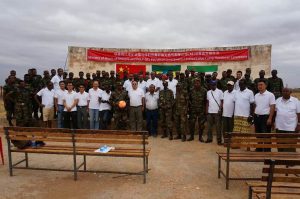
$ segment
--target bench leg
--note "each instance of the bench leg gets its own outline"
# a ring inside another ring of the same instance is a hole
[[[143,171],[144,169],[143,174],[143,183],[146,184],[146,158],[144,155],[143,160]]]
[[[218,178],[222,177],[220,176],[221,174],[220,175],[221,165],[221,159],[219,155],[218,160]]]
[[[10,176],[13,176],[13,172],[12,161],[12,157],[11,150],[10,141],[7,137],[7,143],[8,151],[8,155],[9,169]]]
[[[227,160],[226,164],[227,162],[226,167],[226,189],[229,189],[229,164],[230,162],[227,158]]]
[[[27,169],[29,165],[28,162],[28,153],[25,153],[25,165]]]
[[[253,187],[249,186],[248,197],[248,199],[252,199],[252,188]]]
[[[86,155],[83,156],[84,166],[84,171],[86,171]]]
[[[148,155],[146,158],[146,171],[148,174]]]

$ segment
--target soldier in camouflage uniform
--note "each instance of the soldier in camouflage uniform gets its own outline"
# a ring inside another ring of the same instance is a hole
[[[166,81],[163,82],[164,89],[159,91],[159,97],[158,104],[160,113],[161,127],[163,131],[163,134],[161,138],[165,138],[169,133],[169,139],[171,140],[173,139],[172,130],[172,108],[174,104],[174,96],[172,90],[168,89],[168,82]]]
[[[84,83],[86,90],[87,93],[91,87],[92,89],[92,85],[93,79],[92,81],[90,73],[86,73],[86,78]]]
[[[46,87],[49,82],[51,81],[51,77],[48,70],[45,70],[43,73],[43,77],[41,81],[42,87],[42,88]]]
[[[228,83],[227,75],[226,71],[223,71],[222,73],[222,77],[217,83],[217,88],[223,91],[223,93],[226,89],[227,91],[227,81]]]
[[[112,83],[110,78],[109,77],[109,73],[108,72],[104,72],[104,74],[102,70],[102,77],[100,85],[100,89],[105,90],[104,85],[109,85],[110,87],[110,91],[111,89]]]
[[[111,84],[111,91],[114,91],[116,88],[116,81],[115,72],[116,71],[112,70],[110,72],[110,77],[109,77]]]
[[[269,82],[268,89],[269,91],[273,93],[276,99],[282,96],[282,92],[284,85],[283,87],[283,82],[281,78],[277,77],[277,70],[273,70],[271,71],[272,77],[268,78],[268,84]]]
[[[185,90],[188,90],[188,79],[186,79],[184,73],[180,73],[180,78],[178,82],[179,83],[182,85]]]
[[[248,73],[247,72],[244,76],[246,86],[248,89],[253,91],[254,94],[255,91],[255,85],[251,79],[250,78],[250,74]]]
[[[76,92],[79,92],[79,86],[81,85],[85,85],[84,72],[80,71],[79,73],[79,77],[74,79],[74,85]]]
[[[12,121],[14,115],[15,107],[14,99],[7,94],[15,90],[15,88],[16,88],[14,83],[15,79],[13,76],[10,76],[7,80],[7,82],[3,88],[3,95],[4,103],[4,107],[6,111],[6,118],[10,126],[13,126]]]
[[[31,78],[30,76],[31,82],[32,96],[35,96],[38,91],[41,90],[42,86],[42,79],[41,75],[38,75],[36,69],[34,68],[32,68],[31,73]],[[34,117],[37,121],[39,119],[38,115],[39,107],[38,103],[32,98],[32,109],[34,116]],[[39,96],[39,101],[41,101],[41,99]]]
[[[117,82],[117,87],[115,91],[112,92],[111,96],[109,101],[112,106],[114,111],[114,115],[115,127],[117,130],[126,130],[127,128],[128,113],[127,115],[128,107],[128,105],[129,99],[127,91],[123,90],[123,85],[120,81],[118,84]],[[125,101],[127,106],[126,107],[121,109],[119,106],[119,102],[121,101]]]
[[[177,139],[181,139],[183,142],[186,141],[187,125],[187,116],[189,100],[189,96],[187,90],[183,89],[182,85],[179,82],[176,86],[176,93],[175,102],[174,107],[175,105],[174,120],[176,124],[177,134],[178,135],[174,138]]]
[[[201,86],[201,80],[197,78],[194,82],[194,89],[190,92],[189,103],[189,118],[190,134],[190,138],[186,141],[190,141],[194,140],[194,137],[195,127],[197,119],[198,119],[199,131],[199,140],[200,142],[204,142],[203,138],[202,137],[204,129],[205,118],[205,114],[206,100],[207,90]]]

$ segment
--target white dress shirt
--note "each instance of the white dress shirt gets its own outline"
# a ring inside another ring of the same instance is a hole
[[[67,107],[71,107],[77,99],[77,93],[74,91],[68,92],[68,91],[64,93],[63,99],[65,102]],[[77,111],[77,107],[75,106],[71,109],[72,113],[73,111]],[[67,111],[66,107],[65,106],[64,111]]]
[[[226,90],[223,95],[223,112],[222,116],[225,117],[232,117],[234,112],[234,97],[236,92],[237,91],[233,90],[230,92],[227,91],[229,90]]]
[[[53,83],[54,89],[55,91],[60,89],[59,82],[62,81],[63,81],[63,76],[56,75],[52,77],[51,82]]]
[[[300,113],[300,107],[299,100],[296,98],[291,96],[290,99],[286,100],[281,97],[276,100],[276,112],[275,125],[278,130],[289,131],[295,131],[298,121],[297,113]]]
[[[128,79],[124,82],[123,87],[123,89],[124,87],[126,91],[130,91],[128,90],[132,89],[132,81]]]
[[[108,94],[106,91],[102,91],[99,96],[100,99],[104,101],[109,101],[111,95],[111,91],[110,90]],[[103,103],[101,102],[100,104],[99,111],[107,110],[111,110],[111,105],[108,103]]]
[[[57,104],[59,105],[63,105],[63,97],[65,92],[66,92],[68,91],[64,90],[58,89],[60,90],[55,90],[55,93],[54,98],[58,99],[57,100]]]
[[[220,90],[216,88],[214,91],[212,90],[207,91],[207,99],[209,103],[208,108],[208,113],[218,113],[219,110],[221,105],[221,101],[223,100],[223,92]]]
[[[98,109],[100,108],[99,97],[101,92],[104,92],[100,89],[98,88],[95,90],[94,88],[90,88],[92,89],[89,89],[89,98],[90,100],[89,105],[89,109]]]
[[[76,105],[81,106],[87,106],[88,104],[89,99],[90,101],[89,95],[88,93],[84,91],[83,93],[78,92],[76,98],[77,96],[78,102],[78,104]]]
[[[236,80],[236,81],[234,85],[234,89],[236,90],[240,90],[239,83],[240,79]]]
[[[171,79],[173,80],[171,82],[168,78],[167,83],[168,81],[168,88],[173,91],[174,97],[176,96],[176,86],[178,83],[179,82],[175,79]]]
[[[143,80],[142,82],[138,81],[138,88],[142,89],[144,92],[145,94],[146,92],[146,81]]]
[[[37,95],[42,97],[42,105],[46,106],[44,107],[46,108],[50,108],[54,107],[54,97],[55,93],[53,89],[51,90],[50,91],[47,87],[42,89],[37,93]]]
[[[234,98],[235,105],[234,114],[235,116],[248,117],[249,117],[250,113],[250,104],[254,103],[254,95],[252,91],[247,88],[245,90],[241,91],[242,90],[236,91]]]
[[[162,87],[161,86],[161,84],[158,78],[154,78],[153,81],[150,77],[150,79],[148,79],[146,83],[146,86],[149,90],[149,87],[152,83],[155,87],[155,89]]]
[[[138,87],[135,91],[134,89],[129,90],[128,94],[130,101],[130,106],[135,106],[133,107],[141,106],[142,104],[142,98],[146,97],[145,96],[144,91],[139,88]]]
[[[159,96],[158,92],[154,92],[152,95],[150,92],[147,92],[145,95],[145,103],[146,109],[151,110],[159,109],[158,108],[158,102]]]
[[[270,113],[270,106],[276,104],[275,99],[275,98],[274,94],[266,90],[264,93],[257,93],[255,96],[255,106],[256,104],[255,110],[255,114],[260,115],[269,115]]]

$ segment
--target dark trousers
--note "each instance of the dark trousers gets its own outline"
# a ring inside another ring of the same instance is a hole
[[[63,112],[64,128],[69,128],[76,129],[77,127],[77,111],[75,111],[69,112],[65,111]]]
[[[207,116],[208,127],[207,134],[208,137],[207,140],[212,141],[213,139],[212,129],[214,125],[215,125],[217,137],[217,141],[220,142],[222,142],[221,131],[221,118],[220,114],[216,113],[209,113]]]
[[[225,134],[227,132],[233,132],[234,121],[233,117],[222,117],[222,129],[223,139]]]
[[[99,112],[100,122],[99,129],[103,130],[107,129],[108,124],[110,119],[110,110],[103,110]]]
[[[278,148],[278,152],[296,152],[296,148]],[[294,131],[285,131],[276,129],[276,132],[279,133],[297,133]],[[297,144],[297,140],[295,143],[288,143],[291,144]],[[286,143],[277,143],[280,144],[288,144]]]
[[[77,125],[78,129],[88,129],[88,113],[87,106],[77,106]]]
[[[267,125],[267,121],[269,117],[269,115],[256,115],[255,113],[254,117],[254,121],[255,131],[257,133],[270,133],[271,131],[271,126],[269,126]],[[257,148],[256,151],[266,152],[270,152],[272,150],[269,148]],[[266,142],[265,142],[263,143],[259,143],[262,144],[271,144]]]
[[[150,135],[157,136],[158,117],[158,109],[152,110],[148,110],[147,108],[146,113],[147,130],[149,134]]]

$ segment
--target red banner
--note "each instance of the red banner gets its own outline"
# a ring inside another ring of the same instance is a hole
[[[165,62],[206,62],[229,61],[239,61],[248,60],[249,56],[249,50],[247,49],[234,50],[214,51],[203,50],[183,51],[156,52],[154,51],[150,52],[132,51],[112,51],[96,50],[88,49],[87,52],[87,61],[110,62],[146,62],[150,63]]]
[[[121,64],[116,64],[116,72],[119,73],[121,78],[123,78],[123,74],[126,70],[128,73],[129,74],[140,74],[138,73],[142,72],[144,76],[145,75],[146,69],[146,65],[137,65]]]

